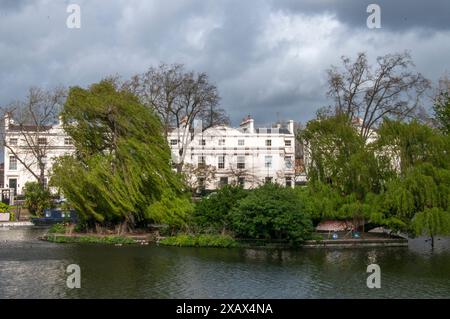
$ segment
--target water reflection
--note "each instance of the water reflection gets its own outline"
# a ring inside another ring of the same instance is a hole
[[[148,246],[144,247],[118,247],[87,245],[59,245],[35,240],[46,230],[30,228],[26,229],[12,229],[0,232],[0,298],[232,298],[405,298],[450,297],[450,242],[446,239],[439,240],[439,248],[432,253],[427,245],[418,239],[411,242],[409,248],[305,249],[277,250],[255,249],[209,249]],[[65,285],[66,276],[65,269],[71,263],[80,264],[82,279],[82,289],[68,290]],[[366,287],[366,266],[372,263],[380,264],[382,274],[382,289],[373,290]]]

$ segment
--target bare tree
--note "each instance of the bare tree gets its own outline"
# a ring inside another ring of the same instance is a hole
[[[430,82],[419,73],[414,73],[409,69],[414,66],[410,54],[406,53],[389,54],[377,58],[375,68],[369,64],[365,53],[359,53],[355,61],[351,61],[348,57],[342,57],[343,69],[339,69],[334,66],[327,71],[329,86],[328,96],[335,100],[335,113],[347,115],[350,121],[360,120],[361,128],[361,136],[367,139],[372,131],[384,117],[392,117],[402,119],[413,116],[425,91],[430,87]]]
[[[150,67],[148,71],[142,74],[134,75],[129,82],[125,82],[125,86],[140,98],[142,103],[156,112],[159,116],[164,126],[166,138],[170,129],[174,124],[174,116],[173,111],[176,107],[175,105],[176,101],[179,97],[182,84],[184,79],[183,74],[183,66],[179,64],[170,65],[162,64],[158,68]]]
[[[49,90],[34,87],[29,89],[26,99],[22,101],[16,101],[7,106],[2,108],[2,112],[7,121],[3,121],[4,125],[1,130],[1,141],[5,149],[16,158],[19,163],[44,187],[45,182],[44,180],[46,163],[48,151],[52,146],[52,139],[47,135],[52,126],[58,119],[59,112],[65,100],[66,94],[66,90],[62,88],[57,88]]]
[[[150,68],[146,73],[134,76],[126,85],[130,90],[140,97],[141,101],[156,112],[160,117],[164,127],[166,138],[172,130],[176,132],[179,144],[178,150],[179,156],[175,164],[178,172],[182,171],[188,146],[194,138],[196,133],[200,133],[209,128],[217,125],[228,124],[229,120],[224,110],[219,107],[220,98],[216,87],[209,82],[208,76],[204,73],[186,72],[182,64],[176,64],[170,65],[162,64],[157,68]],[[201,130],[194,131],[194,122],[200,120],[202,121],[202,126],[196,126]]]
[[[447,73],[439,79],[437,87],[434,90],[432,98],[433,104],[433,117],[431,117],[432,126],[437,128],[446,134],[450,134],[450,81],[449,74]]]
[[[193,193],[199,193],[200,188],[207,186],[206,185],[215,181],[216,171],[216,167],[209,165],[195,165],[188,163],[190,164],[185,164],[184,168],[184,172],[185,178],[186,183]]]
[[[442,103],[445,103],[446,99],[442,100],[439,99],[443,97],[442,96],[441,94],[450,93],[450,75],[449,73],[445,73],[438,81],[437,86],[434,90],[432,98],[436,101],[438,101]]]
[[[242,179],[246,183],[250,184],[250,188],[253,188],[258,186],[261,185],[261,182],[257,175],[253,173],[250,169],[244,169],[238,168],[233,165],[233,163],[230,163],[228,169],[227,176],[231,177],[232,181],[231,184],[234,185],[240,185]]]

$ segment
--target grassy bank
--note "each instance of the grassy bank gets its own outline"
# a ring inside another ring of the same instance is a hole
[[[103,236],[81,235],[73,236],[57,234],[50,234],[42,238],[50,242],[57,243],[78,243],[99,244],[122,245],[136,244],[138,242],[132,238],[121,236]]]
[[[162,239],[159,243],[162,245],[170,246],[187,247],[210,247],[225,248],[238,247],[239,245],[237,241],[230,236],[224,235],[192,235],[180,234],[180,235],[169,237]]]

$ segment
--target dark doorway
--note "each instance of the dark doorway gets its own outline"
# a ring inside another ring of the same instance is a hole
[[[13,179],[9,179],[9,187],[10,189],[14,189],[14,194],[12,195],[16,195],[17,193],[17,179],[15,178]]]

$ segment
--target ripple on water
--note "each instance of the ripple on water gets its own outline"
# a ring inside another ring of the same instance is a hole
[[[215,249],[158,247],[154,246],[140,247],[118,247],[87,245],[58,245],[35,240],[43,230],[19,229],[0,232],[0,298],[223,298],[442,298],[450,296],[450,252],[447,239],[439,241],[439,249],[431,253],[426,243],[418,239],[411,242],[409,248],[328,249],[267,250],[263,249]],[[65,286],[65,267],[71,263],[80,264],[82,271],[82,289],[69,291]],[[366,266],[371,263],[380,264],[382,275],[382,289],[372,290],[366,287]]]

